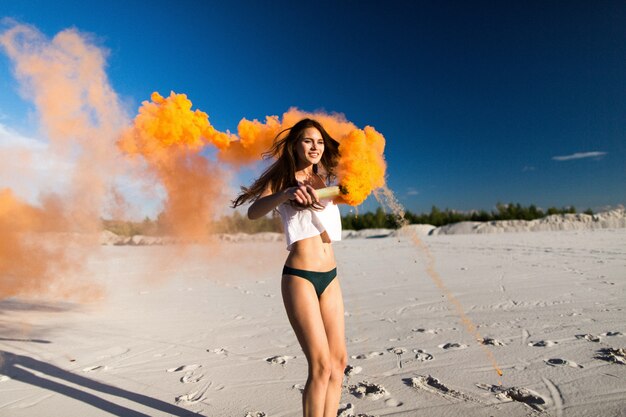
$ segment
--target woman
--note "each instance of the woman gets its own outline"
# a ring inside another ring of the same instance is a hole
[[[235,207],[249,200],[253,201],[248,210],[248,218],[257,219],[276,209],[280,214],[284,226],[289,254],[284,266],[281,286],[283,299],[288,317],[307,360],[309,372],[303,395],[303,417],[336,417],[341,394],[341,389],[347,358],[344,327],[344,310],[341,290],[336,274],[336,266],[331,241],[341,240],[341,223],[338,207],[334,204],[343,202],[340,196],[333,201],[320,201],[315,190],[326,187],[333,178],[339,155],[338,144],[316,120],[304,119],[280,133],[268,154],[277,159],[249,188],[242,187],[242,193],[232,202]],[[284,132],[289,132],[284,138],[279,139]]]

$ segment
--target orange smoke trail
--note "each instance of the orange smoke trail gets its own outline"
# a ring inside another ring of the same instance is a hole
[[[119,105],[116,95],[109,85],[104,70],[104,53],[75,30],[64,30],[50,40],[32,27],[14,23],[0,35],[0,45],[14,65],[14,74],[19,81],[22,95],[35,104],[43,135],[50,141],[45,160],[58,161],[68,170],[67,184],[62,191],[39,198],[40,202],[35,206],[22,202],[12,190],[4,189],[0,199],[0,228],[2,235],[2,249],[0,253],[0,296],[51,294],[66,298],[83,298],[94,296],[88,284],[79,282],[78,272],[88,254],[98,246],[96,234],[85,234],[99,231],[101,210],[111,185],[110,180],[116,172],[114,138],[126,119]],[[15,189],[32,188],[32,184],[20,185],[20,178],[14,178]],[[78,238],[81,244],[69,252],[69,248]],[[35,173],[39,167],[33,164],[29,169]],[[11,156],[11,146],[2,150]],[[27,155],[23,160],[40,161]],[[30,181],[38,175],[28,175]],[[82,232],[79,237],[74,232]]]
[[[414,231],[408,233],[409,234],[414,244],[425,254],[427,261],[427,273],[435,284],[445,295],[448,301],[454,305],[456,312],[468,333],[474,336],[490,360],[493,367],[499,376],[504,375],[498,364],[492,352],[482,343],[483,339],[475,325],[465,312],[459,300],[452,294],[443,281],[435,268],[435,260],[429,249],[421,240]]]
[[[426,256],[427,262],[427,273],[433,282],[454,306],[457,314],[469,334],[473,335],[483,349],[490,361],[494,369],[500,377],[503,374],[492,352],[482,343],[483,339],[478,331],[476,326],[465,312],[460,302],[450,291],[444,283],[441,277],[435,268],[435,258],[413,229],[405,228],[403,231],[422,252]],[[384,186],[376,191],[375,195],[378,201],[385,206],[389,207],[396,217],[399,226],[404,226],[408,224],[405,215],[405,208],[398,202],[393,193],[388,187]]]

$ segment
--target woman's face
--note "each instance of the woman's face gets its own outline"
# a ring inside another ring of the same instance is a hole
[[[300,164],[305,165],[317,164],[321,159],[324,149],[324,140],[319,130],[313,127],[310,127],[304,130],[303,134],[296,144],[296,151]]]

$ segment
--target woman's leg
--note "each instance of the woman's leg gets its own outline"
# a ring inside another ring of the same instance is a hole
[[[347,362],[347,357],[345,339],[344,316],[344,308],[342,294],[338,279],[334,279],[320,296],[320,309],[324,325],[329,347],[331,364],[331,374],[326,394],[324,413],[324,417],[336,417],[341,395],[344,372]]]
[[[283,275],[281,288],[284,302],[288,317],[303,351],[308,360],[309,372],[303,395],[303,417],[322,417],[324,413],[325,401],[331,370],[331,362],[329,346],[317,296],[312,284],[304,278],[288,275]]]

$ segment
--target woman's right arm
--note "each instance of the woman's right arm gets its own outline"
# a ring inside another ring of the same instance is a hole
[[[309,185],[298,185],[300,186],[290,187],[284,190],[274,193],[268,188],[260,195],[258,199],[251,204],[248,210],[248,219],[255,220],[265,215],[283,203],[289,200],[295,201],[304,207],[313,206],[320,203],[314,188]]]

